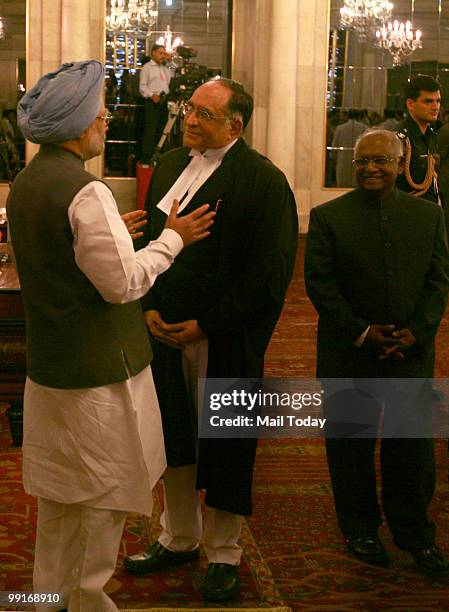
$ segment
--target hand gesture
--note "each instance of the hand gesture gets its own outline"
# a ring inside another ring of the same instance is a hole
[[[148,222],[145,218],[148,213],[144,210],[135,210],[124,214],[120,216],[125,224],[132,239],[135,240],[143,236],[143,232],[137,230],[142,227]]]
[[[175,230],[181,237],[185,246],[203,239],[210,235],[208,229],[213,223],[213,217],[217,214],[213,211],[208,213],[209,205],[207,204],[203,205],[188,215],[180,217],[177,216],[179,205],[178,201],[174,200],[171,210],[164,227]]]

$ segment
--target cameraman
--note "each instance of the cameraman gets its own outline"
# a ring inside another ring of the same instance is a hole
[[[165,94],[169,93],[169,85],[172,74],[171,70],[164,65],[166,58],[166,54],[164,45],[154,44],[151,49],[151,60],[142,67],[140,75],[139,88],[140,93],[145,99],[145,120],[143,137],[141,162],[148,165],[152,155],[161,135],[168,118],[167,104]]]

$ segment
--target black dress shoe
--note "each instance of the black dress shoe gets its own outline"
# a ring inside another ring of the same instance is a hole
[[[367,563],[381,567],[388,567],[389,563],[388,555],[380,539],[377,535],[372,535],[346,540],[347,546],[349,551],[360,560]]]
[[[182,552],[173,552],[167,549],[159,542],[155,542],[146,551],[129,556],[124,559],[124,567],[129,573],[144,574],[155,572],[177,566],[199,558],[199,548],[190,551]]]
[[[434,544],[433,544],[425,548],[409,550],[409,551],[413,558],[417,569],[421,573],[436,578],[443,578],[449,575],[449,562],[444,556],[441,550]]]
[[[238,595],[240,588],[240,583],[238,571],[238,566],[222,563],[210,563],[208,569],[202,589],[202,594],[206,600],[219,602],[228,600]]]

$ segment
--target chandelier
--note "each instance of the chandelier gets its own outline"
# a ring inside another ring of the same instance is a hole
[[[358,39],[363,42],[367,40],[368,33],[385,24],[391,17],[391,12],[393,8],[392,2],[385,0],[344,0],[344,4],[340,11],[340,23],[342,28],[357,31]]]
[[[164,46],[167,53],[175,52],[177,47],[183,45],[183,40],[178,35],[173,41],[173,34],[174,34],[171,30],[169,25],[167,25],[166,31],[164,31],[160,37],[156,41],[156,43]]]
[[[106,18],[106,26],[108,30],[117,31],[146,31],[152,27],[156,22],[158,15],[157,5],[155,0],[109,0],[109,5]]]
[[[393,65],[398,66],[418,48],[422,47],[421,38],[422,34],[420,30],[413,31],[411,21],[401,22],[394,20],[393,25],[390,21],[386,26],[384,25],[376,31],[377,45],[378,46],[389,51],[393,58]]]
[[[5,31],[3,22],[3,18],[1,16],[0,18],[0,40],[4,39],[5,37]]]

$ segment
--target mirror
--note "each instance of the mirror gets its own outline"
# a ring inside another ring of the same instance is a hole
[[[7,2],[0,2],[0,16],[3,26],[4,37],[0,39],[0,182],[10,182],[24,164],[25,152],[25,146],[24,139],[17,127],[16,105],[25,91],[26,18],[26,0],[11,0]]]
[[[379,25],[372,27],[358,24],[357,29],[343,29],[341,23],[341,8],[351,0],[330,0],[330,19],[328,61],[326,147],[326,157],[324,187],[349,188],[355,186],[355,177],[352,166],[354,144],[359,135],[367,128],[378,126],[385,129],[393,129],[402,120],[405,107],[403,92],[405,84],[410,77],[420,73],[428,74],[438,79],[441,84],[442,102],[441,124],[449,119],[446,109],[449,99],[449,3],[442,0],[392,0],[391,22],[411,22],[413,34],[409,31],[408,39],[416,38],[416,29],[422,33],[419,41],[421,45],[408,55],[406,49],[395,59],[391,51],[377,46],[381,37],[376,35]]]
[[[112,29],[111,25],[115,0],[106,0],[106,104],[113,117],[107,134],[104,159],[104,177],[136,177],[136,162],[143,160],[142,140],[146,137],[145,126],[149,116],[145,112],[145,100],[139,92],[139,80],[142,67],[149,59],[151,46],[162,38],[165,43],[170,35],[172,44],[176,37],[181,37],[184,47],[192,48],[192,52],[174,54],[169,61],[171,79],[171,90],[164,103],[173,106],[180,98],[184,81],[189,81],[189,87],[194,83],[198,85],[209,76],[220,73],[227,76],[230,72],[230,30],[231,2],[227,0],[216,0],[212,3],[192,0],[163,0],[148,2],[156,13],[148,29],[129,25],[125,28]],[[181,120],[176,120],[164,144],[164,150],[181,144]]]

